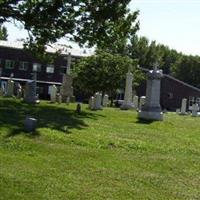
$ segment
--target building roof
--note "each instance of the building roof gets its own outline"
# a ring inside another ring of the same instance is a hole
[[[62,55],[68,55],[70,52],[72,56],[84,57],[91,56],[93,53],[93,51],[89,49],[74,48],[67,47],[67,45],[61,44],[60,44],[54,43],[56,44],[48,45],[46,51],[50,53],[55,53],[59,50]],[[0,40],[0,47],[3,47],[17,49],[23,49],[23,44],[25,44],[21,41],[14,41],[16,42],[6,41]]]
[[[163,76],[173,80],[180,83],[181,84],[186,86],[199,92],[200,92],[200,89],[189,84],[182,81],[178,79],[173,77],[173,76],[167,74],[163,74]],[[141,69],[143,71],[147,72],[150,70],[145,68],[139,67],[139,69]]]

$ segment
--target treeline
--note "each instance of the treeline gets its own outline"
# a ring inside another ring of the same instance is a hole
[[[177,50],[173,50],[168,47],[161,44],[157,44],[155,41],[149,42],[149,40],[145,37],[141,37],[135,36],[131,38],[130,42],[127,46],[126,52],[130,58],[137,60],[140,67],[148,68],[150,69],[153,67],[154,63],[158,62],[160,67],[163,71],[164,73],[169,74],[183,81],[199,88],[200,88],[200,56],[185,55],[176,51]]]

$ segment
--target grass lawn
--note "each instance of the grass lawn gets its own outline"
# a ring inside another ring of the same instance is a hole
[[[87,105],[82,105],[82,113],[79,115],[74,112],[76,105],[72,104],[68,106],[64,104],[53,104],[43,101],[38,105],[28,105],[17,100],[13,100],[8,98],[0,98],[0,199],[5,200],[31,200],[50,199],[54,200],[61,199],[78,199],[87,200],[109,199],[118,200],[139,199],[166,200],[182,199],[189,200],[200,199],[200,118],[193,118],[190,116],[179,116],[173,113],[164,114],[164,122],[143,123],[137,119],[137,113],[134,111],[121,111],[115,108],[106,108],[101,111],[91,111],[87,109]],[[27,115],[35,117],[39,119],[37,132],[33,135],[28,134],[23,131],[23,121]]]

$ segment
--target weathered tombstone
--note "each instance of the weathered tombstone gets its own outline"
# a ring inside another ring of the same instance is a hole
[[[180,114],[182,115],[186,115],[187,114],[186,110],[187,104],[187,100],[188,99],[184,98],[183,97],[181,105],[181,109]]]
[[[56,101],[57,89],[56,85],[52,85],[51,87],[50,94],[50,101],[53,103],[57,102]]]
[[[193,117],[197,117],[198,115],[199,108],[198,104],[193,104],[192,107],[192,115]]]
[[[6,96],[8,97],[12,97],[14,94],[14,81],[11,79],[9,79],[7,85]]]
[[[27,81],[25,88],[24,99],[25,102],[28,103],[39,103],[38,97],[37,97],[36,93],[36,89],[35,87],[36,85],[34,80],[30,80],[32,81]]]
[[[57,93],[56,98],[56,102],[60,104],[62,103],[62,97],[60,93]]]
[[[176,114],[180,114],[180,109],[178,109],[180,108],[176,109]]]
[[[131,72],[129,71],[131,70],[129,70],[126,75],[126,82],[125,91],[125,95],[124,100],[120,108],[120,109],[124,110],[133,109],[134,107],[132,100],[132,86],[133,76]]]
[[[30,132],[34,132],[37,126],[37,119],[29,117],[26,117],[25,122],[24,120],[24,125],[25,131]]]
[[[103,105],[105,107],[107,107],[109,102],[109,97],[106,93],[103,98],[102,106]]]
[[[94,97],[92,95],[89,100],[89,109],[93,110],[94,108]]]
[[[141,96],[139,102],[139,110],[141,110],[142,106],[145,104],[146,100],[146,96]]]
[[[73,82],[72,77],[70,74],[71,66],[71,55],[69,52],[67,59],[67,69],[66,74],[63,74],[63,77],[62,84],[60,92],[62,97],[62,102],[67,103],[69,103],[70,99],[73,95],[73,91],[72,82]]]
[[[155,65],[153,70],[150,70],[147,74],[148,79],[147,80],[146,97],[146,101],[139,112],[139,113],[138,117],[142,119],[149,120],[157,120],[162,121],[163,119],[163,114],[161,110],[160,101],[160,84],[162,76],[163,76],[162,71],[157,69],[157,65]]]
[[[18,83],[17,86],[17,97],[19,100],[22,96],[22,87],[20,83]]]
[[[102,98],[102,94],[98,92],[96,92],[94,98],[94,108],[92,109],[97,110],[98,110],[102,109],[101,102]]]
[[[139,101],[137,100],[139,100],[138,96],[135,95],[133,98],[133,104],[135,109],[137,110],[139,105]]]

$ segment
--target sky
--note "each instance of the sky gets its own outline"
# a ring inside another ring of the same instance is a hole
[[[182,52],[186,54],[200,55],[200,0],[131,0],[130,7],[131,11],[137,10],[137,8],[140,12],[138,19],[140,22],[140,30],[138,31],[138,35],[147,37],[150,41],[153,40],[157,41],[157,43],[163,44],[175,49],[179,52]],[[17,39],[24,38],[27,36],[26,32],[19,29],[10,24],[6,24],[8,31],[9,35],[8,40],[13,41]]]

